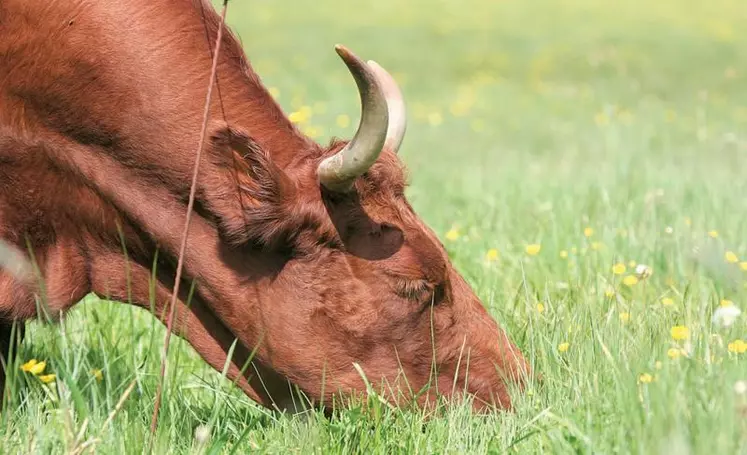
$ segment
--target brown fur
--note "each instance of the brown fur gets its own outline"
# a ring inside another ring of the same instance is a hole
[[[352,364],[357,362],[375,386],[381,380],[415,393],[428,384],[434,368],[438,373],[433,387],[417,401],[430,402],[435,390],[447,396],[466,390],[477,397],[476,406],[510,407],[507,383],[529,372],[525,361],[450,262],[442,245],[404,198],[405,172],[397,156],[386,149],[371,169],[355,183],[355,191],[345,195],[329,193],[320,186],[315,174],[318,163],[346,144],[338,140],[324,148],[297,131],[259,81],[233,34],[224,35],[208,137],[198,181],[197,198],[185,261],[185,290],[196,279],[196,296],[187,308],[186,294],[179,296],[177,330],[211,366],[221,370],[234,337],[240,342],[228,373],[250,397],[265,405],[288,406],[288,380],[317,402],[327,403],[337,394],[364,390],[364,383]],[[156,315],[160,317],[169,300],[210,69],[211,49],[220,19],[208,3],[200,0],[65,0],[49,1],[5,0],[0,3],[0,238],[22,250],[31,244],[45,287],[34,280],[23,282],[0,270],[0,344],[5,343],[8,322],[36,317],[34,294],[44,291],[52,317],[68,309],[90,292],[149,308],[149,281],[155,255],[158,250]],[[256,346],[253,366],[242,376],[239,369]],[[126,240],[128,264],[121,250],[121,234]]]

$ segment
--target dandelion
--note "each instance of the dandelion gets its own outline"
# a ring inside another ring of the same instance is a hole
[[[35,375],[41,374],[44,370],[46,366],[46,362],[45,361],[41,361],[41,362],[36,363],[32,366],[29,368],[28,372],[29,372]]]
[[[39,376],[39,379],[44,383],[50,383],[54,381],[56,377],[56,375],[54,374],[49,374],[45,375]]]
[[[660,361],[656,361],[654,367],[655,365],[655,369],[660,370],[662,367],[662,362]]]
[[[638,264],[635,268],[635,272],[639,279],[644,280],[648,278],[652,275],[653,271],[653,269],[649,266],[642,264]]]
[[[269,93],[274,99],[278,99],[280,95],[280,92],[278,88],[274,87],[269,87],[268,91]]]
[[[499,256],[499,253],[497,249],[493,248],[492,248],[487,251],[486,256],[486,260],[489,262],[493,262],[497,260]]]
[[[740,269],[744,271],[747,271],[747,261],[742,261],[744,262],[740,262],[739,265]]]
[[[599,126],[604,126],[609,124],[609,118],[606,113],[602,112],[598,112],[594,117],[594,122]]]
[[[31,359],[19,367],[21,368],[20,369],[25,372],[30,372],[31,368],[35,366],[38,362],[36,359]]]
[[[536,305],[536,309],[538,313],[542,314],[545,310],[545,308],[544,304],[540,303],[537,303]]]
[[[288,115],[288,119],[293,123],[302,123],[306,122],[309,118],[306,114],[306,113],[300,110],[292,112]]]
[[[315,127],[309,126],[305,128],[304,127],[303,132],[304,134],[313,139],[319,137],[321,133],[319,129]]]
[[[628,263],[628,265],[631,269],[632,268],[636,267],[636,261],[632,260],[631,259]]]
[[[722,299],[720,302],[720,306],[723,307],[733,306],[733,301],[726,299]]]
[[[451,228],[445,235],[446,239],[452,241],[456,241],[460,236],[459,230],[455,228]]]
[[[590,227],[586,227],[583,232],[584,232],[584,236],[588,238],[589,237],[591,237],[594,233],[594,229]]]
[[[631,287],[637,284],[639,280],[636,276],[632,275],[629,275],[623,278],[623,282],[626,286]]]
[[[737,307],[733,305],[729,305],[727,306],[721,306],[714,311],[712,318],[712,323],[717,326],[727,328],[731,326],[739,316],[741,314],[741,310]]]
[[[653,380],[653,376],[648,373],[644,373],[640,375],[638,379],[640,383],[642,383],[647,384],[652,382]]]
[[[428,123],[432,126],[437,126],[443,123],[443,118],[440,112],[433,112],[428,115]]]
[[[605,297],[610,298],[614,297],[616,293],[614,289],[611,287],[607,287],[609,288],[605,289]]]
[[[568,252],[565,250],[561,250],[559,254],[560,257],[564,259],[566,259],[568,256]]]
[[[567,342],[563,342],[558,345],[558,351],[562,353],[567,352],[569,348],[570,344]]]
[[[674,300],[672,298],[668,297],[665,297],[661,299],[661,304],[664,306],[671,306],[674,304]]]
[[[719,234],[718,231],[714,230],[710,230],[708,233],[708,235],[712,238],[718,238]]]
[[[726,251],[724,257],[727,263],[735,263],[739,262],[739,259],[735,253],[731,251]]]
[[[90,372],[94,378],[98,381],[104,380],[103,379],[103,374],[101,369],[92,369]]]
[[[612,270],[613,274],[617,275],[621,275],[625,273],[626,269],[626,268],[625,264],[621,263],[616,263],[618,264],[613,265]]]
[[[674,360],[679,358],[681,355],[681,349],[675,348],[672,348],[668,349],[667,354],[669,358]]]
[[[619,314],[619,317],[620,321],[624,324],[630,321],[630,314],[627,312],[623,312]]]
[[[674,340],[678,341],[685,340],[689,338],[689,331],[688,327],[679,325],[681,326],[673,326],[670,331],[671,336]]]
[[[336,123],[338,127],[343,128],[347,128],[350,124],[350,117],[345,114],[341,114],[336,117]]]
[[[727,347],[729,352],[737,354],[742,354],[747,352],[747,343],[740,339],[737,339],[732,342],[728,343]]]
[[[540,251],[541,249],[541,245],[539,244],[530,244],[526,246],[525,250],[528,255],[533,256],[537,255]]]

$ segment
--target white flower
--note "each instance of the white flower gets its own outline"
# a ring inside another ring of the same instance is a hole
[[[734,305],[730,305],[728,306],[721,306],[714,311],[712,318],[712,323],[719,327],[730,327],[735,321],[741,313],[740,309]]]
[[[210,430],[208,426],[204,425],[199,425],[195,430],[195,438],[199,445],[203,445],[207,442],[210,436]]]
[[[645,279],[651,276],[653,272],[652,268],[644,264],[638,264],[635,268],[635,274],[641,279]]]
[[[734,391],[739,395],[743,395],[747,394],[747,381],[743,380],[739,380],[735,382],[734,387]]]

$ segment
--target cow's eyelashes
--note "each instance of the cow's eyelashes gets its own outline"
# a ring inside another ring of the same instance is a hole
[[[430,300],[433,296],[434,286],[431,284],[424,280],[402,280],[397,283],[396,288],[397,294],[406,299],[421,302],[426,300]]]

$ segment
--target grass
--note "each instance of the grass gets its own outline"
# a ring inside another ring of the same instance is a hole
[[[413,173],[409,196],[417,212],[442,236],[452,258],[493,314],[545,377],[544,384],[516,397],[516,412],[478,419],[459,407],[426,424],[418,413],[383,410],[373,417],[353,409],[329,421],[315,415],[305,422],[265,413],[201,361],[185,343],[175,340],[155,451],[159,453],[673,453],[747,453],[747,396],[735,393],[735,382],[747,379],[747,357],[733,341],[747,339],[747,320],[744,314],[728,329],[714,327],[710,317],[724,299],[745,310],[747,274],[738,261],[747,259],[746,184],[740,164],[747,149],[747,34],[742,30],[747,8],[742,0],[601,2],[597,0],[467,1],[383,0],[368,3],[297,0],[290,2],[234,1],[228,14],[259,74],[289,114],[295,112],[306,132],[325,143],[332,135],[350,137],[359,117],[354,83],[332,49],[338,41],[389,69],[402,84],[411,121],[401,154]],[[98,453],[141,454],[146,441],[158,371],[162,326],[146,312],[90,298],[67,315],[60,328],[30,322],[18,364],[33,358],[47,361],[46,372],[58,374],[54,387],[45,386],[33,375],[14,368],[11,408],[0,420],[2,453],[61,453],[94,436]],[[646,264],[654,273],[630,286],[634,265]],[[109,425],[104,423],[126,389],[134,383],[133,390]],[[193,435],[201,424],[211,428],[205,447]],[[674,340],[672,328],[682,326],[689,332],[686,340]],[[537,255],[526,254],[529,244],[542,245]],[[616,263],[625,265],[623,274],[612,273]],[[90,371],[102,369],[100,382]]]

